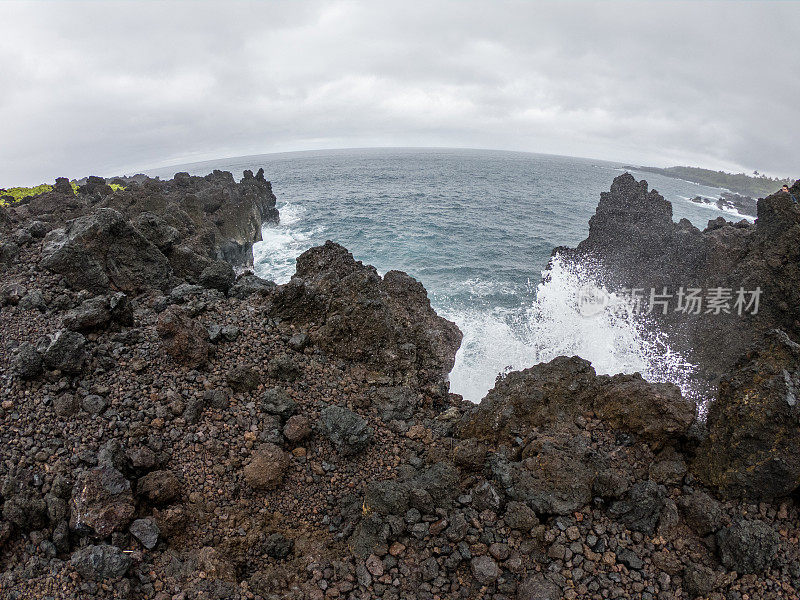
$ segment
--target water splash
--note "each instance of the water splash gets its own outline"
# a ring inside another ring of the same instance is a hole
[[[595,291],[597,296],[613,296],[598,283],[599,279],[596,265],[570,263],[557,255],[542,276],[542,282],[536,288],[534,302],[518,310],[464,311],[444,308],[443,312],[458,324],[465,336],[450,377],[451,390],[474,402],[478,402],[494,384],[497,374],[510,369],[519,370],[563,355],[570,356],[577,355],[590,361],[598,374],[608,374],[640,372],[645,379],[655,382],[668,381],[677,384],[685,395],[694,396],[691,376],[696,368],[670,347],[653,322],[631,310],[611,310],[610,306],[588,317],[579,304],[580,295]]]
[[[295,271],[297,257],[312,246],[325,230],[324,226],[313,227],[303,226],[303,218],[306,208],[299,205],[287,203],[278,206],[281,222],[277,225],[265,225],[262,229],[262,241],[253,244],[254,268],[259,275],[270,279],[279,284],[288,282]]]

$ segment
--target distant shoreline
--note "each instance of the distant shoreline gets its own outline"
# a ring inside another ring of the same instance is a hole
[[[716,171],[694,167],[675,166],[666,168],[627,165],[623,168],[658,174],[712,187],[722,188],[734,193],[750,197],[754,199],[765,197],[779,190],[783,184],[792,185],[792,179],[771,178],[763,175],[747,175],[743,173],[734,174],[721,171]]]

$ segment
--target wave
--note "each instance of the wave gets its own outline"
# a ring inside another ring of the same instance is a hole
[[[303,222],[303,216],[306,211],[305,207],[298,205],[288,203],[278,206],[281,222],[277,225],[265,225],[262,229],[262,241],[253,244],[254,269],[258,275],[281,284],[288,282],[291,278],[295,271],[297,257],[312,246],[325,230],[325,226],[309,227],[298,226]]]
[[[590,263],[574,264],[556,255],[542,274],[541,283],[517,287],[504,282],[471,277],[451,286],[447,294],[431,290],[430,295],[433,307],[441,315],[456,322],[464,336],[450,375],[451,390],[476,403],[494,386],[498,374],[512,370],[520,370],[562,355],[576,355],[588,360],[599,374],[610,374],[639,372],[649,381],[668,381],[678,384],[685,396],[695,396],[691,378],[694,368],[668,345],[654,324],[643,315],[605,310],[587,317],[581,309],[579,299],[583,296],[612,296],[598,283],[601,279],[598,267]],[[290,203],[279,205],[281,223],[262,228],[262,241],[254,244],[254,267],[257,274],[281,284],[288,282],[295,271],[297,256],[323,239],[325,227],[307,222],[305,207]]]
[[[524,369],[540,362],[547,362],[558,356],[579,356],[591,362],[598,374],[638,373],[651,382],[669,381],[677,384],[685,395],[695,397],[691,376],[696,368],[671,348],[654,324],[641,315],[628,311],[612,311],[609,307],[587,317],[578,300],[585,294],[614,297],[599,284],[597,267],[590,264],[573,264],[556,255],[542,275],[542,282],[536,288],[535,299],[529,306],[514,310],[490,310],[484,312],[443,307],[443,314],[458,324],[465,336],[450,377],[451,391],[477,403],[494,384],[498,374],[510,370]]]
[[[710,209],[711,210],[728,214],[739,219],[743,219],[751,222],[755,222],[756,217],[739,212],[736,208],[724,205],[720,207],[717,203],[718,199],[705,196],[698,196],[703,202],[697,202],[691,198],[679,195],[678,197],[697,206]]]

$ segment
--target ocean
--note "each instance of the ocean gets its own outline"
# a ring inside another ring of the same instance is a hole
[[[457,323],[465,336],[450,377],[451,391],[477,403],[492,386],[498,374],[511,369],[522,369],[561,355],[579,355],[591,361],[598,373],[638,372],[651,381],[674,381],[690,394],[692,366],[665,344],[657,331],[640,317],[621,319],[587,318],[578,311],[577,299],[581,289],[594,280],[591,265],[570,265],[556,259],[545,273],[554,246],[574,246],[585,238],[601,192],[608,190],[614,177],[625,171],[622,164],[599,160],[517,152],[455,149],[357,149],[270,154],[226,159],[149,170],[146,174],[168,178],[180,170],[203,176],[214,169],[229,170],[239,179],[243,170],[263,168],[277,198],[281,223],[263,228],[263,241],[254,246],[254,270],[259,276],[285,284],[293,274],[297,255],[329,239],[348,247],[356,259],[375,266],[381,274],[393,269],[405,271],[422,282],[437,313]],[[630,171],[672,202],[674,220],[686,218],[701,229],[716,216],[738,221],[742,216],[688,200],[697,195],[715,198],[724,191],[654,174]]]

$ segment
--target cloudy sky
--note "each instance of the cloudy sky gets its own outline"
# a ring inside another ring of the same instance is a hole
[[[766,2],[448,2],[405,0],[398,2],[25,2],[0,2],[0,186],[31,184],[61,176],[128,173],[145,168],[238,155],[309,149],[378,146],[448,146],[524,150],[657,165],[686,164],[800,177],[800,2]]]

